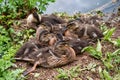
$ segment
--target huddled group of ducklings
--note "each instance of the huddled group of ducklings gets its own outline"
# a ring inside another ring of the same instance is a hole
[[[75,20],[66,21],[59,17],[54,15],[46,15],[42,16],[39,14],[35,12],[28,16],[26,20],[27,22],[27,26],[36,30],[36,34],[34,38],[30,39],[29,41],[24,43],[22,47],[18,50],[15,56],[15,59],[18,60],[22,60],[27,61],[35,65],[30,69],[27,70],[22,74],[26,75],[30,73],[35,70],[36,66],[38,65],[43,67],[50,68],[61,66],[67,64],[76,60],[76,55],[81,53],[81,50],[85,47],[91,44],[91,42],[93,42],[97,40],[97,39],[101,39],[103,36],[103,35],[100,29],[93,24],[85,22],[81,18],[73,19]],[[94,24],[94,21],[93,22]]]

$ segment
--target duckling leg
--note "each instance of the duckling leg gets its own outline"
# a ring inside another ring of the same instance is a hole
[[[36,62],[35,62],[33,67],[24,71],[23,74],[25,76],[34,71],[39,63],[38,61]]]

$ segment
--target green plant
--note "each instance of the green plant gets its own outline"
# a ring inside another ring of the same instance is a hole
[[[116,71],[118,70],[120,62],[120,49],[118,49],[113,52],[107,52],[105,58],[103,60],[104,65],[108,68],[106,69],[110,69],[113,68],[114,65],[114,69],[118,69]]]
[[[105,58],[102,54],[103,54],[102,52],[102,46],[99,40],[98,41],[96,48],[95,48],[91,46],[86,47],[81,51],[83,52],[84,51],[88,51],[89,52],[91,56],[95,57],[97,59],[101,60],[108,70],[109,69],[113,68],[113,64],[114,66],[119,64],[120,62],[120,55],[119,57],[120,53],[120,49],[118,49],[113,52],[108,52],[104,53],[105,54]],[[117,66],[116,67],[117,69]]]
[[[116,28],[112,28],[107,30],[103,33],[104,35],[104,39],[102,40],[106,41],[110,41],[111,43],[111,37],[114,32]]]
[[[102,80],[112,80],[112,77],[110,75],[105,69],[103,71],[101,67],[99,67],[99,72],[101,79]]]
[[[108,27],[104,24],[101,24],[99,28],[100,28],[100,31],[101,29],[104,33],[107,29],[108,31]]]
[[[116,47],[120,47],[120,38],[119,38],[117,39],[116,39],[112,41],[111,41]]]
[[[21,78],[21,80],[24,78],[20,77],[20,73],[23,71],[20,69],[12,70],[8,69],[12,66],[13,66],[13,61],[15,60],[12,59],[14,56],[16,52],[20,46],[21,45],[18,45],[14,44],[9,35],[8,30],[7,31],[4,27],[3,29],[3,26],[0,26],[0,31],[1,29],[0,36],[0,49],[1,47],[0,52],[0,58],[1,56],[0,61],[0,80],[15,80],[19,78]],[[12,29],[9,31],[12,32]]]
[[[94,69],[95,69],[96,65],[97,67],[96,63],[91,63],[89,64],[85,67],[81,69],[79,65],[76,66],[69,69],[70,70],[59,69],[61,68],[57,69],[57,70],[59,74],[56,76],[56,79],[61,80],[72,80],[74,78],[78,77],[78,76],[82,70],[83,71],[87,70],[88,72],[88,70],[91,71]],[[80,78],[79,77],[79,79],[80,79]]]
[[[78,76],[80,72],[80,67],[78,66],[74,66],[76,67],[72,67],[72,68],[68,70],[64,70],[59,68],[58,70],[57,68],[57,70],[59,74],[55,77],[59,80],[72,80],[72,78],[74,78]]]
[[[24,18],[30,13],[33,13],[31,12],[35,11],[39,13],[43,13],[46,9],[46,8],[49,4],[51,2],[55,2],[55,0],[0,0],[0,25],[1,25],[8,29],[10,28],[14,21],[14,20]]]
[[[98,41],[96,48],[95,48],[91,46],[90,46],[83,48],[82,52],[87,51],[91,54],[89,55],[91,55],[97,59],[100,59],[101,61],[102,55],[102,50],[101,52],[102,46],[99,40]]]
[[[13,46],[11,47],[6,51],[5,56],[4,54],[0,60],[0,80],[16,80],[17,79],[18,80],[20,77],[20,80],[23,80],[23,77],[19,74],[23,72],[23,70],[22,69],[18,69],[14,70],[8,69],[12,66],[13,66],[12,60],[13,61],[12,57],[13,57],[15,53],[18,48],[19,47]]]

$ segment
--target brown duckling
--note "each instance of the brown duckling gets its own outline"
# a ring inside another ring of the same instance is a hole
[[[51,23],[47,21],[39,25],[37,26],[39,26],[36,31],[36,34],[40,34],[38,33],[41,32],[43,30],[48,30],[46,31],[51,32],[52,31],[52,27],[53,27]]]
[[[65,29],[63,34],[65,37],[72,38],[78,38],[78,36],[79,35],[75,34],[76,31],[79,27],[78,23],[79,25],[79,20],[75,20],[68,22],[66,27],[63,29]]]
[[[36,12],[34,12],[28,16],[26,20],[27,22],[27,26],[36,30],[39,26],[38,25],[43,23],[47,21],[51,23],[53,25],[57,24],[61,24],[65,23],[65,21],[59,17],[56,16],[52,14],[53,15],[41,15]]]
[[[88,39],[86,38],[95,39],[99,39],[103,37],[102,31],[98,28],[94,26],[96,25],[84,24],[78,19],[76,20],[70,21],[67,26],[67,29],[64,34],[65,34],[66,37],[72,37],[73,39],[73,37],[77,39],[78,38],[83,38]]]
[[[36,30],[37,29],[39,24],[40,24],[41,19],[41,15],[35,12],[34,12],[29,15],[28,16],[26,20],[27,21],[27,25],[28,27]]]
[[[21,56],[22,57],[21,55],[26,56],[28,54],[38,50],[38,49],[42,47],[38,41],[34,38],[30,39],[27,43],[26,41],[21,48],[17,51],[15,57],[17,57]]]
[[[81,24],[81,26],[76,32],[76,33],[80,39],[81,37],[85,38],[96,39],[101,39],[103,36],[103,34],[101,30],[93,25],[85,24]],[[81,34],[82,34],[82,35],[81,36]]]
[[[67,41],[69,44],[74,50],[76,54],[80,54],[82,49],[85,47],[89,45],[89,41],[85,40],[75,39],[71,39]]]
[[[80,54],[82,49],[87,46],[89,45],[89,41],[87,40],[82,40],[78,38],[70,37],[70,38],[63,36],[59,36],[61,37],[60,40],[64,40],[64,41],[68,42],[69,45],[73,48],[76,53],[76,54]]]
[[[41,23],[42,23],[46,21],[50,22],[52,25],[61,24],[65,23],[66,21],[59,17],[54,14],[50,14],[52,15],[41,15]]]
[[[37,51],[34,52],[27,55],[28,56],[24,56],[24,58],[20,59],[22,58],[15,58],[18,60],[22,60],[27,61],[33,64],[35,65],[30,69],[26,70],[24,73],[24,75],[26,75],[30,73],[36,69],[37,65],[47,68],[49,68],[58,67],[69,63],[74,61],[76,59],[76,55],[74,50],[68,45],[70,44],[67,44],[67,43],[63,41],[60,41],[56,43],[54,47],[51,48],[49,47],[42,48]]]
[[[47,31],[48,30],[41,30],[39,33],[37,30],[36,35],[36,39],[42,44],[40,45],[46,46],[50,46],[54,44],[57,40],[56,35]]]

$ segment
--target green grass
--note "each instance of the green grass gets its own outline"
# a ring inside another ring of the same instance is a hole
[[[57,69],[58,73],[59,73],[56,77],[57,80],[71,80],[79,75],[80,71],[80,66],[74,66],[76,67],[72,67],[72,68],[68,70],[60,69],[62,68]]]

